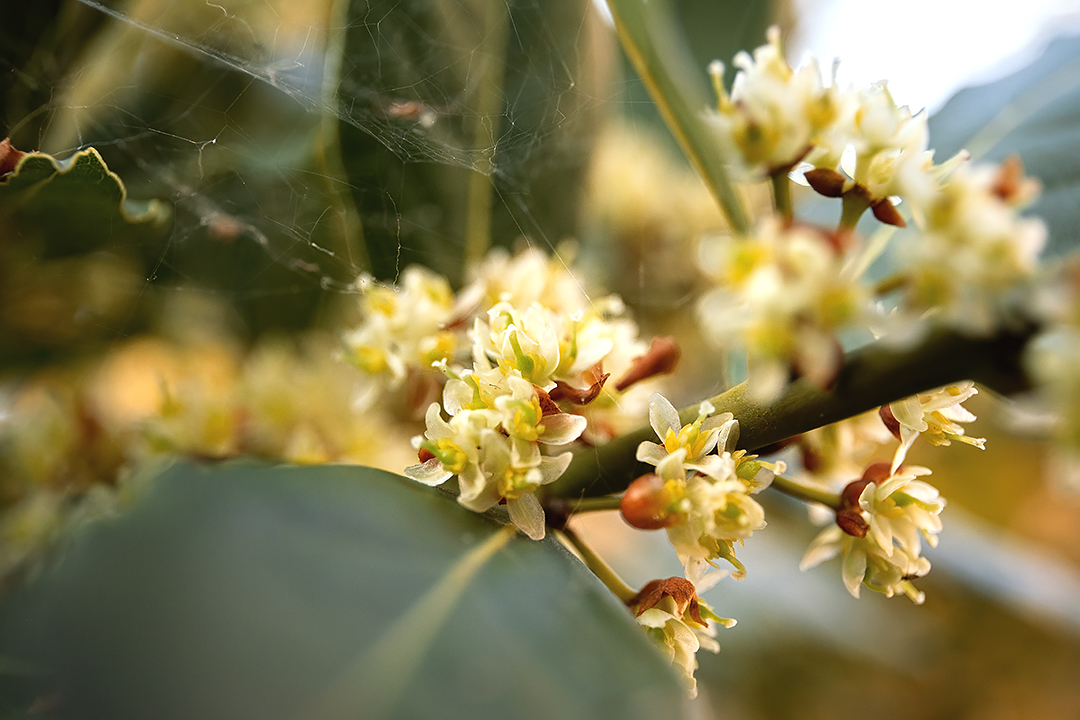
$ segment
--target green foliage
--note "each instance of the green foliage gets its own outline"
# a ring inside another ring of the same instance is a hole
[[[44,153],[29,153],[20,158],[17,167],[0,182],[0,362],[24,361],[40,353],[130,329],[135,317],[134,307],[154,258],[145,256],[144,250],[165,238],[171,222],[171,206],[155,200],[139,202],[128,199],[124,182],[110,171],[95,148],[87,148],[61,162]]]
[[[961,91],[929,120],[931,147],[936,148],[936,160],[941,161],[962,149],[970,150],[974,160],[1000,161],[1012,154],[1019,154],[1028,173],[1043,182],[1043,194],[1029,211],[1045,220],[1049,230],[1047,256],[1061,256],[1080,245],[1080,234],[1076,229],[1080,219],[1080,129],[1075,122],[1080,111],[1080,38],[1065,38],[1054,41],[1039,59],[1013,75],[989,84]]]
[[[499,538],[509,529],[457,506],[452,497],[382,471],[353,467],[269,467],[250,462],[213,466],[174,465],[122,517],[94,522],[72,538],[58,563],[0,609],[0,650],[8,664],[43,669],[43,674],[6,676],[6,696],[28,704],[35,697],[62,697],[64,713],[113,718],[429,718],[678,718],[685,699],[671,669],[624,610],[588,572],[552,539],[538,544],[519,536]],[[484,548],[497,551],[485,561]]]

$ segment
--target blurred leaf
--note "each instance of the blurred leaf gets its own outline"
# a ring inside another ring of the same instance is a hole
[[[32,359],[40,352],[133,329],[136,303],[142,292],[147,269],[156,258],[146,256],[143,250],[162,240],[170,227],[171,207],[159,200],[130,201],[123,181],[107,167],[95,148],[79,151],[63,162],[43,153],[24,153],[13,171],[0,180],[0,363]]]
[[[1059,256],[1080,245],[1080,233],[1076,229],[1080,221],[1080,37],[1055,40],[1038,60],[1013,75],[989,84],[960,91],[930,119],[930,145],[936,149],[936,160],[942,161],[962,149],[970,150],[974,160],[999,161],[1012,154],[1019,154],[1029,174],[1040,179],[1044,186],[1042,195],[1029,212],[1044,218],[1049,228],[1048,256]]]
[[[352,4],[343,72],[337,99],[342,109],[342,150],[357,206],[361,208],[376,277],[393,278],[409,263],[421,263],[461,282],[463,252],[470,205],[479,183],[489,183],[491,244],[512,247],[523,235],[542,248],[578,234],[578,209],[597,131],[609,108],[615,46],[610,31],[588,0],[548,0],[542,3],[507,3],[502,0],[466,0],[454,3],[432,3],[425,0],[376,0]],[[370,18],[379,17],[378,32],[372,32]]]
[[[27,153],[19,161],[14,171],[0,182],[0,234],[12,243],[17,235],[24,243],[26,236],[39,237],[44,243],[41,252],[45,258],[87,252],[111,241],[131,242],[125,235],[161,235],[171,216],[169,206],[157,200],[129,201],[123,181],[106,166],[99,153],[93,148],[87,148],[62,161],[43,153]]]
[[[382,471],[347,466],[279,467],[237,463],[211,467],[180,465],[163,474],[125,516],[85,526],[72,539],[59,563],[0,608],[0,657],[48,669],[35,683],[9,675],[1,681],[8,697],[62,697],[64,712],[76,717],[186,719],[379,717],[420,718],[677,718],[685,704],[676,677],[628,614],[573,557],[551,540],[536,544],[458,506],[450,496]]]

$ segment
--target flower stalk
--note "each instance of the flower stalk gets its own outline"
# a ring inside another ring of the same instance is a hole
[[[773,479],[770,487],[790,496],[803,501],[823,504],[835,510],[839,509],[841,505],[841,499],[839,494],[829,492],[802,484],[781,475],[776,475]]]
[[[632,588],[615,573],[605,561],[601,558],[570,528],[565,528],[561,530],[554,531],[555,536],[568,548],[572,550],[603,584],[623,603],[628,603],[638,595],[637,591]]]
[[[926,335],[920,343],[906,349],[893,347],[879,341],[849,353],[832,387],[825,390],[802,378],[789,383],[775,398],[764,402],[754,399],[745,382],[709,399],[717,413],[731,412],[741,425],[737,447],[749,452],[933,388],[968,379],[974,380],[1000,393],[1009,394],[1026,389],[1029,384],[1021,362],[1024,349],[1038,329],[1034,323],[1021,322],[990,337],[970,337],[956,331],[940,329]],[[634,458],[637,446],[653,437],[654,430],[647,425],[601,446],[579,450],[565,473],[547,489],[551,497],[592,497],[621,492],[634,479],[649,470]],[[698,403],[679,412],[683,422],[692,422],[698,411]]]

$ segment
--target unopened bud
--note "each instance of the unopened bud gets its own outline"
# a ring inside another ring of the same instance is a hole
[[[888,198],[884,198],[872,205],[872,211],[875,217],[883,223],[901,228],[906,228],[906,222],[902,216]]]
[[[670,373],[675,369],[681,356],[681,350],[673,337],[654,337],[647,352],[633,360],[631,368],[615,384],[615,389],[621,392],[638,382],[659,375]]]
[[[865,469],[863,474],[862,479],[871,481],[876,484],[880,484],[886,481],[892,476],[891,465],[887,462],[878,462],[872,464]]]
[[[865,537],[869,529],[869,525],[863,516],[862,512],[856,508],[847,508],[837,512],[836,521],[837,525],[847,534],[856,537],[861,538]]]
[[[810,186],[821,195],[833,198],[837,198],[843,196],[846,180],[845,176],[834,170],[823,168],[817,168],[806,172],[804,176]]]
[[[682,521],[682,514],[670,510],[674,499],[663,478],[653,472],[638,478],[629,485],[621,501],[621,512],[624,519],[632,527],[649,530],[671,527]]]
[[[887,428],[893,435],[896,439],[901,440],[900,425],[893,412],[890,405],[883,405],[879,410],[879,415]]]

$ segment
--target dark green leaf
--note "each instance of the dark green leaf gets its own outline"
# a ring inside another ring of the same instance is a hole
[[[0,655],[21,665],[47,668],[32,688],[40,697],[62,697],[65,716],[144,719],[329,718],[664,718],[680,716],[685,700],[672,671],[619,603],[554,541],[532,542],[491,520],[460,508],[448,495],[379,470],[340,466],[302,468],[239,463],[213,467],[176,466],[158,479],[126,515],[86,526],[73,538],[57,565],[0,609]],[[4,683],[27,698],[27,679]]]
[[[963,149],[971,151],[974,160],[999,161],[1012,154],[1019,154],[1029,174],[1040,179],[1044,186],[1042,195],[1030,212],[1045,219],[1049,228],[1048,256],[1062,255],[1080,245],[1080,188],[1080,38],[1065,38],[1054,41],[1037,61],[1013,75],[989,84],[961,91],[930,119],[931,146],[936,148],[936,159],[940,161]]]
[[[14,242],[16,234],[23,243],[27,234],[45,240],[39,255],[47,257],[89,252],[108,242],[115,242],[119,236],[160,235],[171,218],[170,206],[157,200],[129,201],[123,181],[108,169],[97,150],[89,147],[62,161],[43,153],[28,153],[21,158],[15,170],[0,183],[0,237]]]

